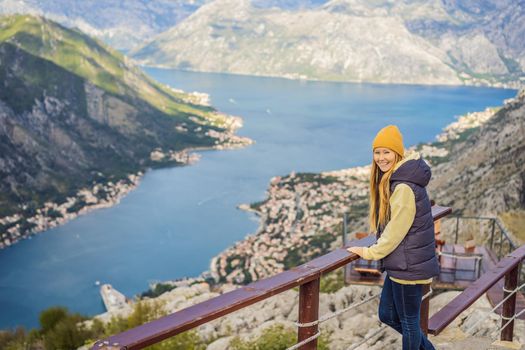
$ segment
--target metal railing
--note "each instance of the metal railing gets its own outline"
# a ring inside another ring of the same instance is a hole
[[[525,287],[525,283],[518,286],[518,278],[521,264],[525,257],[525,244],[506,256],[499,261],[494,268],[484,274],[477,280],[468,287],[459,295],[430,318],[428,331],[432,334],[437,335],[457,317],[503,278],[505,278],[503,300],[494,307],[491,311],[495,311],[498,307],[502,306],[502,323],[501,327],[493,332],[501,331],[501,340],[508,341],[513,341],[514,320],[525,312],[525,308],[516,314],[516,303],[518,291]],[[476,325],[483,320],[477,320]]]
[[[298,343],[290,349],[313,350],[317,349],[317,339],[319,335],[319,323],[336,316],[328,315],[319,318],[319,295],[320,279],[322,275],[344,266],[360,257],[356,254],[350,253],[345,248],[340,248],[301,265],[268,278],[257,281],[232,291],[176,312],[156,320],[96,342],[91,349],[102,350],[116,349],[127,350],[140,349],[157,343],[208,322],[298,286],[299,292]],[[451,213],[451,208],[434,206],[432,212],[435,221]],[[422,303],[422,325],[425,330],[428,319],[428,288],[424,292],[427,297]],[[369,246],[375,242],[375,237],[369,236],[353,242],[348,246]],[[385,328],[380,328],[374,335],[378,334]],[[354,305],[346,310],[347,311],[358,306]]]
[[[478,221],[480,225],[480,231],[487,231],[480,235],[483,240],[488,240],[488,246],[492,251],[497,252],[498,261],[503,256],[515,250],[517,247],[510,237],[510,235],[503,226],[498,218],[492,217],[461,216],[460,216],[449,216],[443,222],[455,220],[454,239],[455,244],[459,243],[460,223],[462,221]],[[487,224],[483,227],[483,222]]]
[[[504,256],[517,249],[518,245],[512,240],[512,236],[497,217],[458,216],[451,215],[442,220],[442,226],[448,225],[447,231],[453,231],[454,244],[459,244],[461,239],[471,236],[479,243],[487,246],[493,255],[494,259],[498,261]],[[519,281],[525,282],[525,265],[519,270]]]

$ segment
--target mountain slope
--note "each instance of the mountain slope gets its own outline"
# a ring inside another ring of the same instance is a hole
[[[196,104],[196,96],[174,91],[155,82],[127,63],[123,57],[95,40],[45,19],[27,16],[0,17],[0,154],[0,233],[15,236],[33,227],[24,220],[37,214],[61,217],[55,204],[66,203],[67,213],[79,211],[88,201],[97,201],[96,197],[106,200],[119,189],[100,190],[96,184],[116,183],[121,180],[130,185],[129,176],[149,167],[182,162],[176,153],[186,148],[213,147],[230,144],[235,138],[231,132],[239,125],[239,120],[217,113],[212,107]],[[92,186],[96,187],[93,194],[78,198],[78,191]],[[10,220],[1,217],[11,215]]]
[[[458,213],[481,216],[485,215],[494,216],[500,213],[515,209],[525,209],[525,91],[521,91],[516,98],[509,101],[500,109],[485,123],[478,127],[470,129],[460,134],[458,139],[435,143],[436,147],[446,148],[447,154],[444,160],[436,159],[437,163],[433,168],[433,178],[428,189],[439,204],[452,206]]]
[[[525,35],[525,8],[519,0],[487,0],[481,1],[459,0],[426,0],[376,1],[354,0],[252,0],[248,1],[212,0],[162,0],[151,2],[140,0],[125,2],[111,0],[105,2],[72,0],[65,8],[60,0],[0,0],[0,13],[27,13],[43,15],[70,27],[77,27],[125,52],[133,48],[137,58],[142,63],[186,69],[313,79],[394,83],[449,84],[487,85],[517,87],[523,86],[525,65],[525,45],[522,39]]]
[[[360,17],[320,10],[283,11],[275,9],[259,9],[252,6],[249,1],[219,0],[204,6],[183,22],[167,32],[160,35],[151,43],[131,55],[145,65],[176,66],[180,68],[207,71],[223,71],[242,74],[300,77],[326,80],[400,82],[420,83],[424,81],[435,84],[460,83],[454,71],[443,63],[426,43],[409,32],[400,20],[393,18]]]
[[[469,15],[469,7],[447,2],[414,0],[396,1],[333,0],[318,8],[284,11],[279,9],[255,7],[250,1],[216,0],[204,5],[182,22],[131,53],[134,58],[144,64],[203,71],[212,71],[312,79],[393,83],[520,85],[525,67],[525,45],[514,38],[525,36],[524,19],[525,15],[519,3],[511,2],[505,13],[509,16],[497,16],[499,7],[492,11],[486,10],[486,17]]]
[[[0,13],[7,14],[28,14],[44,16],[69,27],[75,27],[92,36],[100,39],[120,50],[126,51],[150,37],[166,30],[181,21],[192,13],[207,0],[162,0],[150,1],[144,0],[122,1],[110,0],[106,1],[88,0],[67,0],[67,6],[63,0],[0,0]]]

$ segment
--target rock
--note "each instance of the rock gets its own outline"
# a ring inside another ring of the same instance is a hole
[[[230,336],[226,337],[220,338],[215,341],[207,346],[206,350],[225,350],[229,349],[229,344],[233,336]]]

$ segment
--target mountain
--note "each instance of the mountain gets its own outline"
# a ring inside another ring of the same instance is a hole
[[[136,179],[127,175],[140,173],[149,167],[185,163],[183,150],[188,148],[229,146],[245,142],[233,136],[233,130],[239,126],[240,120],[219,113],[209,106],[199,104],[199,97],[171,89],[152,80],[132,65],[120,54],[90,37],[43,18],[28,16],[0,17],[0,223],[1,245],[10,243],[32,228],[46,229],[50,219],[62,219],[77,212],[88,204],[103,204],[135,184]]]
[[[271,7],[279,8],[285,10],[294,10],[310,8],[314,8],[325,4],[328,0],[251,0],[251,4],[256,7],[261,8],[273,8]]]
[[[113,47],[122,51],[126,51],[156,34],[163,32],[184,19],[209,0],[157,0],[153,1],[141,0],[122,1],[110,0],[105,1],[89,0],[0,0],[0,13],[7,14],[28,14],[44,16],[71,28],[77,27],[85,33],[102,40]]]
[[[398,1],[332,0],[322,5],[284,10],[280,8],[255,6],[249,0],[215,0],[202,6],[186,19],[130,54],[141,64],[194,70],[313,79],[363,82],[437,84],[473,84],[519,86],[523,81],[525,66],[525,43],[519,39],[525,36],[525,13],[519,1],[497,1],[472,2],[464,1],[412,0]]]
[[[525,45],[522,39],[525,35],[525,9],[520,1],[514,0],[403,0],[399,1],[331,0],[160,0],[152,2],[144,0],[120,1],[71,0],[64,6],[63,0],[0,0],[0,13],[26,13],[42,15],[69,27],[76,27],[124,52],[132,51],[138,62],[149,65],[195,70],[296,78],[360,82],[485,85],[515,87],[524,86]]]
[[[486,122],[476,127],[468,129],[452,138],[446,138],[433,144],[436,148],[444,150],[444,157],[435,159],[433,169],[433,178],[428,189],[439,204],[453,207],[458,214],[482,216],[493,216],[513,210],[525,208],[525,89],[490,116]]]

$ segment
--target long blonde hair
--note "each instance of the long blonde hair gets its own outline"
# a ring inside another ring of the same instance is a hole
[[[394,171],[394,169],[397,163],[402,160],[402,156],[395,152],[395,158],[394,163],[392,166],[387,172],[383,173],[375,162],[376,161],[372,161],[372,166],[370,177],[369,221],[370,228],[371,232],[377,232],[380,227],[384,227],[390,218],[390,179]]]

